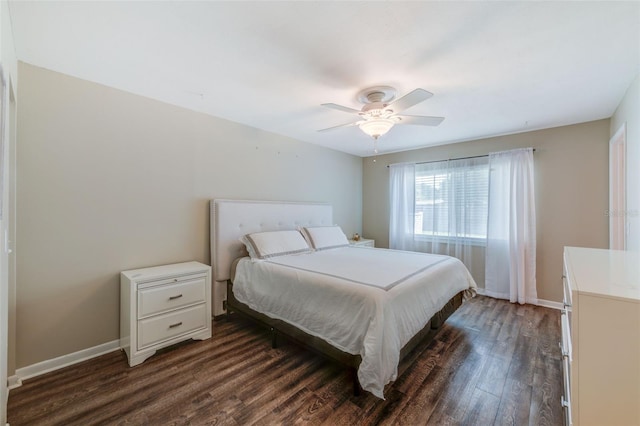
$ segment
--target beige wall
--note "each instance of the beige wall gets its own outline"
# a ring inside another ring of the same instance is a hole
[[[348,233],[361,232],[362,202],[362,159],[297,141],[21,63],[19,68],[21,97],[18,112],[18,217],[17,368],[119,339],[119,270],[191,260],[209,263],[209,232],[208,201],[213,198],[264,199],[330,202],[334,207],[334,220]]]
[[[638,74],[630,86],[611,119],[610,137],[624,124],[626,124],[627,161],[626,182],[626,210],[627,214],[625,218],[628,224],[628,231],[626,245],[628,250],[640,251],[640,74]]]
[[[562,301],[562,251],[564,246],[608,247],[608,221],[605,215],[608,205],[608,155],[609,119],[593,122],[524,133],[384,155],[363,159],[363,236],[375,239],[378,247],[388,247],[389,195],[388,185],[389,172],[386,165],[401,162],[419,162],[488,154],[490,152],[525,147],[534,147],[536,207],[537,223],[537,289],[539,298],[552,301]],[[482,285],[484,270],[474,270],[473,274]]]

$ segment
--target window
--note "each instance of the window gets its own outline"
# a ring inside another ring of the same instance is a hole
[[[459,238],[479,240],[486,240],[487,233],[489,168],[487,157],[476,158],[417,164],[415,170],[415,223],[414,232],[416,236]]]

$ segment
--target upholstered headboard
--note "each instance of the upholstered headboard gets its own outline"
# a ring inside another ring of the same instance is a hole
[[[226,299],[226,281],[230,276],[231,263],[237,258],[246,254],[243,244],[238,240],[241,236],[255,232],[294,229],[301,226],[333,225],[332,205],[324,203],[310,203],[215,199],[210,202],[210,240],[212,273],[214,281],[213,298],[213,308],[214,316],[223,313],[222,301]]]

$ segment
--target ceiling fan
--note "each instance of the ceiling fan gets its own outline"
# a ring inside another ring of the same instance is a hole
[[[322,106],[341,111],[360,115],[360,120],[341,125],[319,130],[323,132],[345,127],[358,126],[365,133],[370,136],[376,141],[381,136],[385,134],[396,124],[403,124],[433,126],[437,126],[443,121],[444,117],[401,115],[399,113],[433,96],[430,92],[420,88],[415,89],[402,97],[396,100],[396,91],[393,87],[385,86],[375,86],[360,91],[357,96],[359,101],[365,104],[362,109],[358,110],[333,103],[324,103]]]

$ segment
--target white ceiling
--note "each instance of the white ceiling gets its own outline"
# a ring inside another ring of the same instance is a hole
[[[610,117],[640,69],[640,2],[279,2],[145,1],[101,2],[9,1],[17,59],[38,66],[333,149],[361,156],[373,155],[372,140],[355,126],[318,134],[317,130],[349,122],[358,117],[319,106],[330,102],[361,109],[355,95],[367,86],[391,85],[402,95],[419,86],[435,94],[432,98],[407,110],[406,114],[443,116],[447,119],[438,127],[396,126],[378,142],[381,153],[565,125]]]

